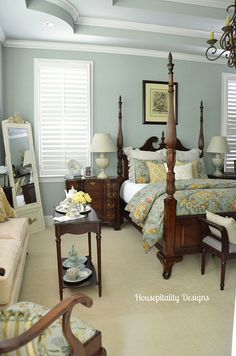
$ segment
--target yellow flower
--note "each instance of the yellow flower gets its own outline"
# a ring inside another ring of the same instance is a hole
[[[75,194],[72,199],[72,201],[78,204],[78,203],[85,204],[91,203],[92,199],[89,194],[82,191],[80,191],[76,193]]]

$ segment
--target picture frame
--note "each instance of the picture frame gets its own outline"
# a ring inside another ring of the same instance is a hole
[[[143,124],[167,124],[168,116],[168,82],[161,81],[157,81],[143,80]],[[176,124],[178,124],[178,83],[174,81],[174,108]]]

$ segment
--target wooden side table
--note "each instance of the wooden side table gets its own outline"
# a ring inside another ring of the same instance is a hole
[[[60,300],[64,299],[63,298],[63,288],[79,287],[83,287],[91,285],[98,285],[99,297],[101,297],[102,293],[102,284],[101,261],[101,223],[97,216],[95,211],[91,208],[91,212],[86,216],[82,218],[75,219],[63,222],[54,221],[55,233],[56,238],[57,258]],[[63,280],[63,276],[64,276],[66,272],[66,268],[63,267],[63,262],[67,258],[62,258],[61,253],[61,236],[67,233],[74,234],[78,235],[88,233],[88,247],[89,255],[85,257],[87,257],[86,267],[92,270],[92,275],[83,281],[75,283],[68,283]],[[95,268],[92,261],[91,240],[91,233],[96,233],[97,251],[97,261],[98,279],[97,277]],[[61,216],[63,215],[54,211],[54,216]]]

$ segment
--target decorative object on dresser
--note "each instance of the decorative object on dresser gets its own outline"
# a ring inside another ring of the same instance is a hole
[[[25,121],[22,123],[9,122],[8,120],[4,120],[2,123],[4,143],[6,155],[6,161],[8,169],[9,179],[9,183],[12,188],[13,206],[16,211],[17,217],[24,217],[28,218],[29,227],[30,233],[43,230],[45,227],[41,201],[35,157],[31,125]],[[29,183],[29,172],[22,175],[14,175],[13,167],[19,172],[18,168],[22,165],[22,160],[19,159],[19,151],[25,152],[25,164],[31,164],[31,177],[32,175],[31,183]]]
[[[105,168],[107,168],[109,164],[109,159],[106,155],[106,153],[112,152],[116,152],[116,148],[109,133],[98,133],[94,135],[94,136],[91,144],[90,151],[100,153],[100,157],[99,157],[95,159],[96,163],[96,164],[101,171],[98,175],[97,178],[101,179],[105,179],[109,177],[107,175],[105,172]]]
[[[143,124],[166,124],[168,117],[168,82],[143,80]],[[178,105],[177,107],[178,101],[178,83],[174,82],[174,108],[176,124],[178,123]]]
[[[120,224],[119,200],[120,202],[119,193],[120,181],[116,178],[111,177],[106,179],[90,178],[78,178],[64,180],[67,192],[73,187],[78,191],[82,191],[86,192],[91,196],[92,200],[91,205],[96,211],[99,218],[101,222],[106,223],[112,226],[117,230],[121,229],[120,228]]]
[[[213,174],[214,176],[218,177],[222,176],[223,172],[222,174],[221,170],[223,166],[223,159],[221,156],[221,154],[225,154],[230,152],[229,149],[228,143],[226,137],[222,136],[213,136],[208,146],[206,151],[209,153],[216,153],[216,156],[212,158],[212,162],[214,167],[215,167],[215,170]]]
[[[225,58],[227,59],[227,63],[229,67],[236,67],[236,55],[235,51],[236,43],[236,0],[235,0],[233,5],[229,5],[226,9],[228,15],[226,18],[226,25],[221,28],[223,32],[219,41],[220,45],[220,51],[218,55],[216,55],[217,49],[215,45],[217,43],[217,39],[214,38],[214,33],[215,32],[211,31],[210,38],[207,42],[209,45],[205,53],[206,57],[209,61],[214,61],[218,59],[225,54]]]

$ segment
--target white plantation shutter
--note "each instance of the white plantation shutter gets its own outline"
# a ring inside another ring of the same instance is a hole
[[[223,99],[222,130],[222,135],[226,136],[229,145],[230,153],[225,156],[225,171],[234,171],[234,160],[236,160],[236,75],[229,74],[223,73]]]
[[[36,114],[38,145],[39,171],[40,177],[61,177],[68,173],[67,165],[69,160],[74,159],[78,161],[83,166],[90,166],[90,157],[91,109],[91,88],[92,66],[92,62],[55,60],[45,60],[35,59],[35,82]]]

